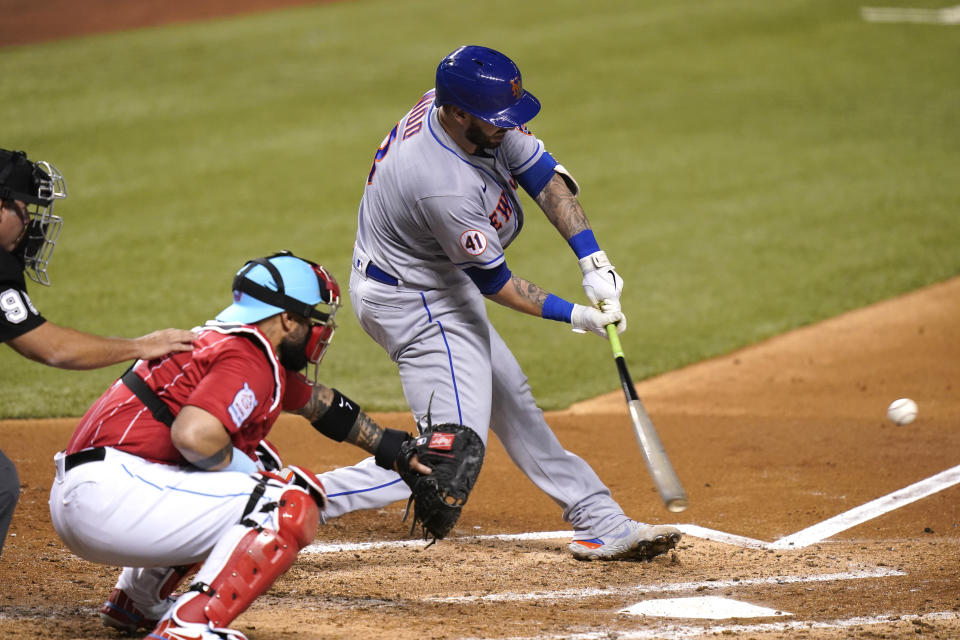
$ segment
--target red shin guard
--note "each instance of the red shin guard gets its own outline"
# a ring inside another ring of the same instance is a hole
[[[208,585],[196,583],[178,601],[173,612],[178,621],[194,623],[211,623],[216,627],[226,627],[293,564],[299,551],[315,537],[319,521],[319,511],[313,499],[303,490],[291,488],[282,493],[277,509],[279,524],[277,531],[269,529],[249,529],[240,537],[220,571]]]

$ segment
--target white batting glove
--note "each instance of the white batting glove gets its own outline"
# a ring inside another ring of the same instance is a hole
[[[602,337],[607,338],[606,326],[610,324],[616,324],[618,335],[626,330],[626,318],[619,308],[619,302],[616,309],[610,309],[608,305],[603,305],[602,309],[575,304],[571,316],[571,322],[574,332],[583,333],[590,331]]]
[[[594,306],[598,305],[601,301],[618,302],[623,288],[623,280],[608,259],[605,252],[601,250],[584,257],[579,260],[580,267],[583,274],[582,286],[587,297]]]

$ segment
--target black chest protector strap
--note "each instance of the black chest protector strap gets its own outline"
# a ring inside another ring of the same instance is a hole
[[[172,426],[175,417],[168,406],[146,383],[142,378],[135,373],[132,367],[122,375],[121,380],[130,390],[145,406],[156,420],[164,424],[168,427]]]

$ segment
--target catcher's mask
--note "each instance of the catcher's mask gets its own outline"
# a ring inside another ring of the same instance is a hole
[[[286,250],[273,255],[249,261],[236,275],[233,282],[233,303],[216,316],[218,321],[251,324],[285,311],[297,314],[311,321],[311,330],[306,342],[305,353],[308,362],[312,367],[310,378],[313,382],[317,382],[317,369],[335,332],[335,316],[340,304],[340,290],[337,281],[323,266],[295,256]],[[323,310],[316,308],[321,304],[326,305]]]
[[[34,281],[47,287],[50,283],[47,269],[61,229],[62,219],[52,213],[55,200],[67,198],[67,190],[63,175],[51,164],[44,161],[30,162],[23,151],[11,151],[0,149],[0,201],[20,201],[25,204],[29,220],[25,222],[24,232],[14,253],[24,265],[25,273]]]

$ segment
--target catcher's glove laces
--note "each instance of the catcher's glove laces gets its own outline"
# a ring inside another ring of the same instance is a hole
[[[411,508],[414,502],[414,497],[412,493],[406,506],[402,522],[406,522],[408,516],[409,516]],[[411,524],[409,535],[413,536],[415,530],[418,522],[415,517]],[[423,548],[426,549],[435,544],[439,537],[433,536],[429,543]],[[428,540],[428,530],[422,526],[421,529],[422,536],[424,540]]]

